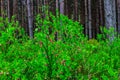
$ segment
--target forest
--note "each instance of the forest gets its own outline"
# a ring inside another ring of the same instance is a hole
[[[120,0],[0,0],[0,80],[120,80]]]

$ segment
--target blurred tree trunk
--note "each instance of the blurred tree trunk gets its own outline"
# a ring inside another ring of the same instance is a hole
[[[91,14],[92,16],[91,11],[91,0],[88,0],[88,20],[89,32],[89,39],[93,38],[92,37],[92,23],[91,20],[92,22],[92,18]]]
[[[29,0],[27,0],[27,7],[28,19],[28,25],[29,31],[29,35],[32,40],[33,37],[33,18],[31,10],[31,1]]]
[[[59,0],[56,0],[56,10],[59,10],[59,8],[58,4]]]
[[[70,19],[71,19],[71,15],[73,11],[72,8],[72,3],[71,5],[72,1],[73,0],[69,0],[68,2],[67,0],[67,7],[68,5],[67,9],[68,7],[67,11],[68,9],[68,14],[67,14]]]
[[[99,6],[100,16],[99,14],[100,18],[100,26],[104,26],[104,21],[105,23],[104,18],[104,0],[99,0]]]
[[[1,15],[1,7],[0,9],[0,17]],[[0,8],[1,6],[1,0],[0,2]]]
[[[60,14],[64,14],[64,0],[59,0],[60,8]]]
[[[65,9],[64,7],[65,11],[65,15],[69,16],[68,15],[68,4],[67,6],[68,2],[69,1],[65,0],[64,3],[65,7],[64,5]]]
[[[13,0],[13,15],[17,17],[15,18],[18,19],[18,4],[17,0]]]
[[[120,35],[120,0],[117,0],[117,6],[118,4],[117,8],[117,12],[118,16],[117,15],[118,27],[118,32]]]
[[[98,2],[100,0],[95,1],[97,0],[91,0],[92,5],[91,6],[91,11],[92,9],[91,14],[92,20],[91,18],[92,31],[92,38],[95,38],[96,35],[95,35],[97,31],[96,29],[98,28],[95,26],[99,25],[99,18],[98,5],[99,7]]]
[[[76,20],[77,22],[78,18],[78,0],[74,0],[74,20]]]
[[[64,14],[64,0],[59,0],[60,8],[60,14]],[[58,37],[59,35],[62,40],[63,38],[62,26],[63,27],[62,17],[60,17],[60,25],[61,31],[62,32],[58,33]]]
[[[8,0],[7,4],[8,6],[7,10],[8,9],[7,13],[8,11],[8,18],[10,23],[10,16],[11,18],[10,11],[10,0]]]
[[[1,0],[1,16],[4,17],[4,12],[5,14],[4,9],[4,0]]]
[[[85,0],[85,34],[88,35],[88,0]]]
[[[79,3],[79,10],[80,8],[79,13],[80,13],[79,16],[79,20],[82,25],[83,25],[84,29],[84,34],[86,34],[86,20],[87,16],[86,18],[87,13],[86,15],[86,9],[84,8],[88,7],[86,5],[86,0],[80,0]]]
[[[112,8],[113,12],[112,10],[113,14],[113,26],[115,30],[116,33],[116,23],[117,25],[116,20],[116,0],[112,0],[114,1],[112,3],[114,4],[112,6],[113,10]]]
[[[114,27],[115,31],[116,29],[116,12],[115,5],[116,7],[115,2],[115,0],[104,0],[104,4],[105,18],[105,27],[106,25],[107,29],[110,29],[110,27]],[[113,40],[114,38],[114,33],[112,36],[108,36],[110,40]]]

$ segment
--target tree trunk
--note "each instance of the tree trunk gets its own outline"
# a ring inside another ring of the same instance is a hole
[[[99,0],[99,5],[100,17],[100,26],[104,26],[104,11],[103,6],[104,8],[103,1],[104,0]]]
[[[85,34],[88,35],[88,5],[87,7],[88,3],[88,0],[85,0]]]
[[[1,8],[0,10],[0,17],[1,15]],[[1,1],[0,3],[0,8],[1,6]]]
[[[4,0],[1,0],[1,16],[4,17]]]
[[[78,21],[76,20],[78,20],[78,1],[76,0],[74,0],[74,20]]]
[[[28,17],[28,22],[29,34],[30,38],[33,38],[33,17],[31,11],[31,4],[30,6],[31,2],[30,0],[27,0],[27,5]]]
[[[116,15],[115,17],[115,12],[112,11],[115,11],[115,2],[114,1],[116,0],[104,0],[104,4],[105,18],[105,24],[108,29],[111,27],[114,27],[115,29],[116,25],[115,22],[116,24],[116,17],[115,19]]]
[[[17,14],[18,16],[18,7],[17,9],[18,5],[17,2],[18,4],[17,0],[13,0],[13,15],[17,16],[15,17],[18,18]]]
[[[8,8],[8,18],[10,23],[10,0],[8,0],[7,4],[8,6],[7,10]]]
[[[104,0],[104,4],[105,18],[105,25],[107,29],[110,29],[110,27],[114,27],[115,30],[116,28],[116,15],[115,4],[115,0]],[[108,38],[111,40],[115,39],[114,38],[114,34],[113,32],[112,36],[108,35]]]
[[[89,31],[89,39],[93,38],[92,37],[92,27],[91,22],[92,18],[91,15],[91,0],[88,0],[88,12],[89,18],[88,16],[89,20],[88,18]]]
[[[59,0],[60,6],[60,14],[64,14],[64,0]]]
[[[118,17],[117,15],[118,25],[118,32],[120,35],[120,0],[117,0],[117,4],[118,6],[117,11]]]

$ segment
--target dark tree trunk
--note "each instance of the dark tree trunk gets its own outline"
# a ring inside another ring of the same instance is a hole
[[[74,20],[78,21],[76,20],[78,20],[78,1],[76,0],[74,0]]]
[[[4,17],[4,0],[1,0],[1,16]]]
[[[120,0],[117,0],[117,6],[118,4],[117,8],[117,12],[118,16],[117,15],[118,27],[118,32],[120,35]]]
[[[8,18],[10,23],[10,16],[11,18],[10,11],[10,0],[8,0],[7,4],[8,6],[7,10],[8,9],[7,13],[8,11]]]
[[[17,20],[18,18],[18,4],[17,0],[13,0],[13,15],[17,16],[16,17]]]
[[[88,0],[85,0],[85,34],[88,35]]]

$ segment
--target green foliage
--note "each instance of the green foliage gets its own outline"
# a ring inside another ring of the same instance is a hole
[[[8,19],[6,19],[0,18],[0,71],[0,79],[3,80],[118,80],[120,77],[120,45],[120,39],[119,37],[114,39],[111,43],[106,39],[105,39],[104,35],[100,34],[98,40],[94,39],[87,40],[82,33],[83,28],[82,27],[78,22],[75,22],[62,15],[60,17],[56,16],[56,17],[51,14],[49,18],[47,14],[44,19],[39,15],[37,16],[36,21],[36,27],[37,27],[34,32],[34,39],[29,39],[25,34],[23,29],[19,27],[19,23],[13,19],[11,22],[8,22]],[[58,37],[57,41],[54,37]],[[55,35],[57,32],[58,36]]]

